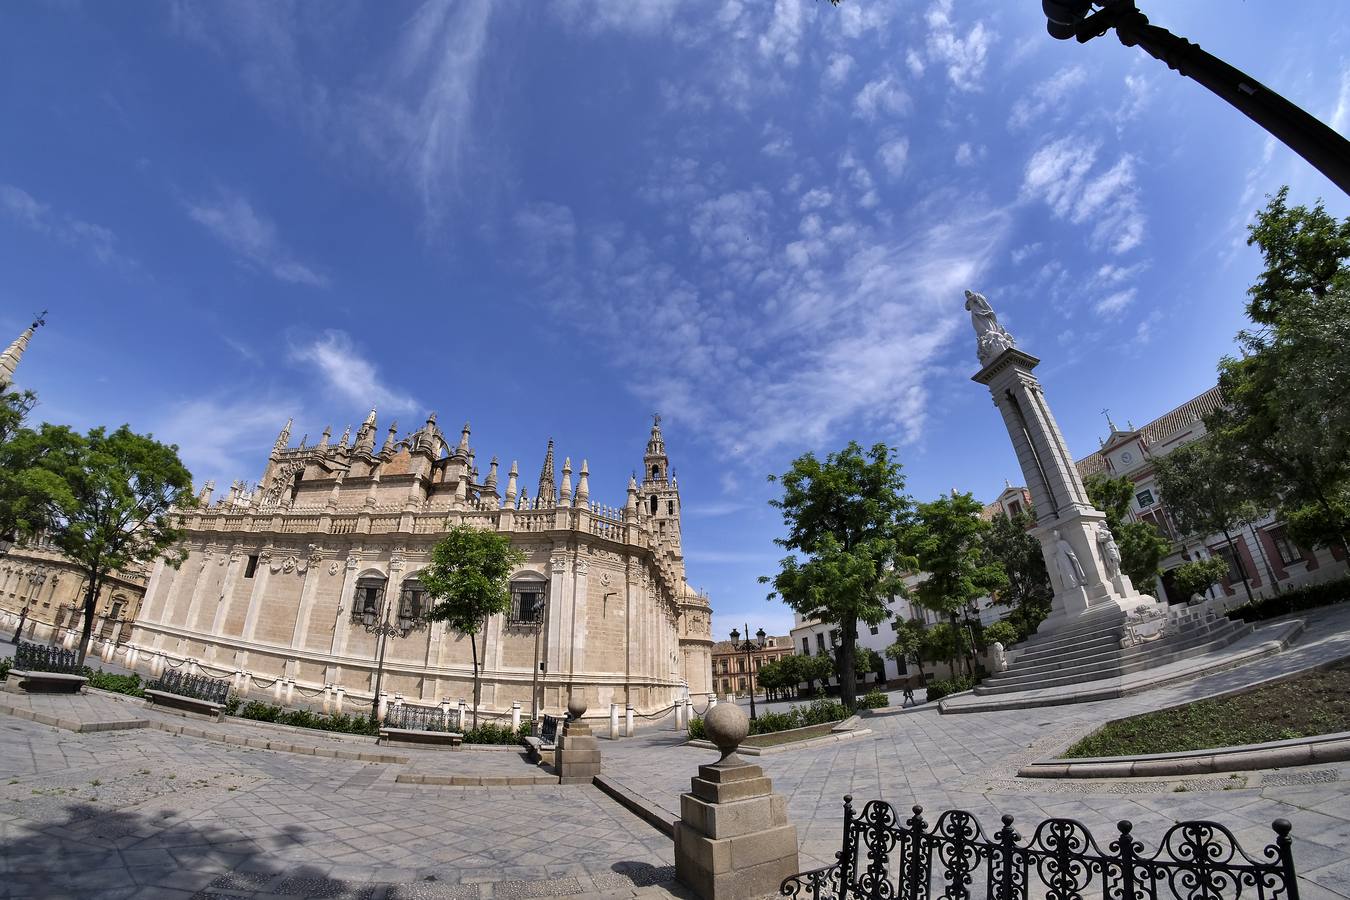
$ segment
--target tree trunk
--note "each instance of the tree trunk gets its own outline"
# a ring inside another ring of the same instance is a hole
[[[841,623],[842,639],[840,658],[840,680],[841,702],[850,713],[856,709],[856,676],[855,672],[856,628],[856,620],[848,623]]]
[[[81,628],[81,635],[78,649],[77,666],[83,668],[92,632],[92,627],[100,584],[100,580],[96,571],[92,571],[88,580],[88,586],[84,599],[83,620]]]
[[[1278,582],[1274,574],[1270,559],[1265,547],[1253,523],[1249,523],[1249,528],[1266,570],[1268,580],[1275,594],[1280,594],[1281,592]]]
[[[472,699],[473,705],[472,726],[475,730],[478,725],[480,694],[479,656],[478,654],[477,635],[470,634],[473,665],[473,695]]]
[[[1226,528],[1223,532],[1227,542],[1228,547],[1237,565],[1239,572],[1243,579],[1244,589],[1249,603],[1254,601],[1250,586],[1250,578],[1247,572],[1240,553],[1235,546],[1234,540]]]

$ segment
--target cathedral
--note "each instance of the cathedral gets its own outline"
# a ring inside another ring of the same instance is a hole
[[[472,699],[472,648],[466,636],[423,618],[431,603],[417,577],[441,534],[461,523],[505,533],[527,560],[511,577],[511,610],[490,620],[478,637],[484,711],[506,713],[518,702],[523,710],[561,711],[571,695],[581,695],[595,714],[616,703],[643,713],[667,707],[679,698],[705,698],[710,688],[711,612],[708,599],[686,583],[682,549],[680,498],[656,416],[643,458],[641,481],[631,477],[622,509],[591,502],[588,464],[557,466],[551,441],[532,497],[512,461],[503,489],[496,456],[481,477],[467,423],[452,446],[431,415],[418,431],[400,438],[393,424],[380,440],[374,409],[353,437],[349,430],[334,444],[327,429],[316,446],[290,447],[290,422],[279,434],[256,488],[237,483],[213,502],[211,484],[186,516],[187,558],[177,569],[156,563],[130,640],[139,658],[193,659],[209,674],[284,681],[302,696],[340,687],[350,702],[369,703],[375,692],[377,660],[382,657],[380,693],[422,706]]]

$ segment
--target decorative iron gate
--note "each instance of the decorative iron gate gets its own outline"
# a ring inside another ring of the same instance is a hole
[[[1157,900],[1171,896],[1183,900],[1299,900],[1287,819],[1274,820],[1275,840],[1255,859],[1248,855],[1226,827],[1209,821],[1181,822],[1167,829],[1156,852],[1149,854],[1133,835],[1130,821],[1118,822],[1119,833],[1104,853],[1085,826],[1073,819],[1055,818],[1043,820],[1026,843],[1013,827],[1013,817],[1004,814],[1000,831],[986,839],[976,818],[960,809],[941,813],[931,831],[919,805],[905,821],[891,804],[877,800],[867,802],[859,816],[854,813],[851,797],[845,796],[844,845],[834,865],[790,876],[779,888],[785,897],[840,900],[850,896],[872,900],[970,900],[981,895],[988,900],[1085,900],[1091,896],[1117,900]]]

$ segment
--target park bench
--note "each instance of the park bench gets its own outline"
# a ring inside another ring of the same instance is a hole
[[[80,693],[88,680],[80,673],[77,653],[59,647],[20,642],[16,649],[13,665],[5,681],[4,690],[13,693]]]
[[[965,898],[1101,897],[1148,898],[1286,898],[1298,896],[1288,820],[1273,821],[1274,841],[1252,858],[1224,825],[1210,821],[1183,821],[1168,828],[1155,852],[1148,852],[1128,820],[1121,820],[1105,851],[1081,822],[1063,817],[1043,820],[1027,840],[1013,828],[1013,816],[1003,815],[1001,830],[987,838],[973,815],[961,810],[944,811],[930,827],[918,805],[906,820],[889,802],[867,801],[860,814],[855,814],[851,797],[844,797],[844,844],[833,865],[793,875],[783,881],[779,891],[784,897],[834,900],[848,896],[911,900],[929,896],[930,885],[945,885]],[[1258,886],[1245,895],[1239,886]]]
[[[463,741],[463,733],[450,730],[445,713],[438,709],[403,704],[389,711],[379,729],[378,744],[397,743],[436,747],[459,748]]]
[[[539,736],[528,736],[523,739],[528,749],[529,758],[535,763],[546,762],[550,764],[554,762],[553,754],[556,748],[556,742],[559,720],[556,716],[543,715]]]
[[[148,704],[179,714],[205,717],[217,722],[222,720],[229,691],[229,683],[204,676],[186,675],[170,669],[143,691]]]

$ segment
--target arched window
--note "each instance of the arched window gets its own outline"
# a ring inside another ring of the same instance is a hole
[[[533,572],[524,572],[513,578],[511,582],[512,603],[509,618],[510,624],[537,624],[542,622],[546,602],[548,581],[544,576]]]
[[[659,507],[658,497],[654,494],[652,494],[649,501],[650,507],[650,511],[653,516],[657,514]]]
[[[397,613],[400,626],[424,618],[429,610],[428,600],[425,589],[419,579],[414,575],[404,579],[401,584],[399,602]]]
[[[652,480],[658,480],[660,477],[660,467],[657,465],[653,465],[651,471],[651,476]]]
[[[358,578],[351,607],[351,618],[372,625],[379,619],[387,580],[377,572]]]

